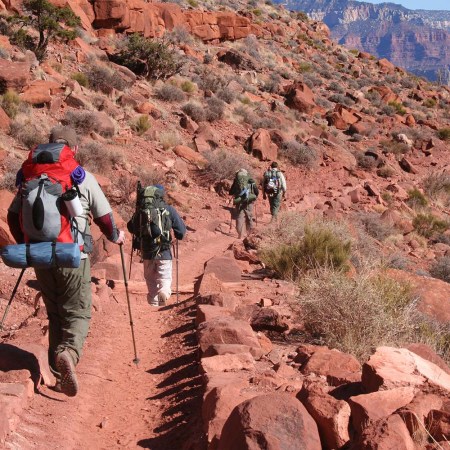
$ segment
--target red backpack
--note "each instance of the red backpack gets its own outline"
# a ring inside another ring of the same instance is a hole
[[[72,172],[80,166],[74,158],[74,153],[67,145],[60,143],[41,144],[29,152],[27,160],[22,165],[22,178],[20,186],[21,204],[20,222],[26,243],[35,242],[53,242],[74,243],[71,227],[70,216],[60,196],[75,186],[71,177]]]

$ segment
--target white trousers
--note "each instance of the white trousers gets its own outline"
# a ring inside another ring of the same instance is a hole
[[[144,275],[148,289],[147,300],[149,303],[158,302],[158,293],[163,292],[168,300],[171,295],[172,273],[172,260],[144,260]]]

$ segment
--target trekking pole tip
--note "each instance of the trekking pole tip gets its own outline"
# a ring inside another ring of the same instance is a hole
[[[136,357],[134,360],[133,358],[133,362],[136,366],[140,363],[140,359]]]

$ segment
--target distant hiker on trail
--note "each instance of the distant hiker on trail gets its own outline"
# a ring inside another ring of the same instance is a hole
[[[254,225],[254,219],[253,215],[254,209],[254,203],[257,199],[259,192],[255,182],[249,175],[247,169],[240,169],[236,174],[232,185],[228,194],[234,196],[233,203],[235,206],[236,231],[237,230],[239,239],[242,239],[245,224],[247,233],[253,229]]]
[[[164,199],[165,191],[163,185],[157,185],[141,188],[139,182],[138,187],[136,206],[136,212],[127,224],[127,228],[133,235],[133,249],[139,251],[144,264],[144,277],[148,288],[147,301],[152,306],[166,306],[172,292],[172,258],[171,247],[172,241],[171,230],[177,240],[182,240],[186,232],[186,226],[174,207],[166,203]]]
[[[43,243],[58,249],[58,243],[67,243],[78,251],[77,266],[55,266],[53,256],[58,261],[58,254],[53,254],[51,266],[47,268],[34,268],[41,289],[49,320],[49,347],[48,352],[49,364],[57,379],[56,390],[72,397],[78,393],[78,384],[75,368],[82,354],[82,348],[88,333],[91,316],[91,280],[89,254],[93,249],[93,242],[90,230],[90,215],[109,241],[122,245],[125,238],[124,232],[117,229],[114,221],[111,207],[94,176],[79,166],[74,157],[78,148],[76,131],[69,127],[57,126],[51,130],[48,144],[42,144],[31,150],[28,158],[23,164],[17,175],[18,192],[8,210],[7,220],[12,234],[18,243],[26,242],[30,250],[36,242]],[[77,206],[70,210],[61,192],[73,194],[77,202]]]
[[[281,202],[286,193],[287,189],[285,177],[283,173],[278,168],[278,163],[274,161],[264,174],[263,181],[263,195],[264,201],[268,196],[270,207],[270,212],[272,216],[271,222],[277,220],[277,216],[281,205]]]

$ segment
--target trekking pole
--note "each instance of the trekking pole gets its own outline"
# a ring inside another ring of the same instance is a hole
[[[0,324],[0,331],[3,331],[3,324],[5,320],[9,310],[11,304],[16,293],[26,268],[23,268],[18,278],[15,286],[13,290],[9,301],[7,305]]]
[[[176,302],[178,305],[179,301],[179,252],[178,241],[177,239],[175,244],[176,252]]]
[[[133,361],[137,366],[139,362],[139,360],[137,354],[135,338],[134,331],[134,326],[132,318],[131,306],[129,297],[128,284],[126,273],[125,263],[123,249],[123,244],[119,244],[120,250],[122,265],[124,280],[126,294],[128,307],[132,337],[134,351],[134,355],[135,357]]]
[[[257,209],[257,201],[256,199],[254,208],[255,210],[255,219],[256,227],[258,226],[258,222]]]

